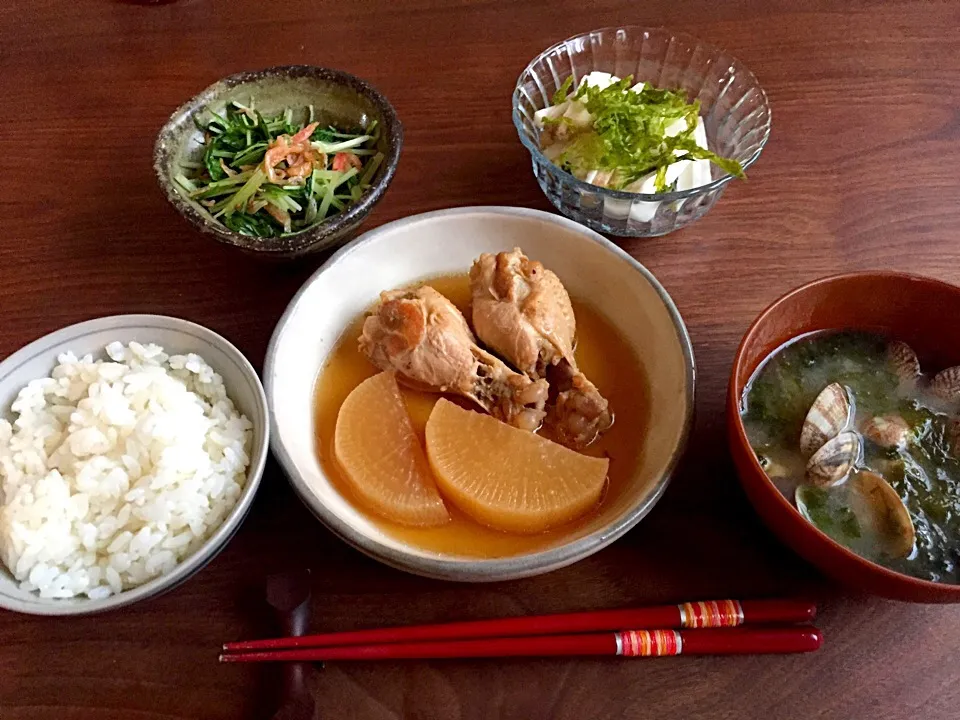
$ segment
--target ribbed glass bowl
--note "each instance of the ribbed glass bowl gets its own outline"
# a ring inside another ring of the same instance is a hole
[[[754,75],[730,54],[688,36],[667,30],[631,26],[600,29],[564,40],[538,55],[521,74],[513,95],[513,119],[522,143],[531,153],[534,174],[547,197],[561,213],[593,229],[616,236],[649,237],[663,235],[690,224],[707,213],[733,177],[711,163],[712,182],[692,189],[658,194],[641,194],[610,190],[581,181],[548,160],[540,150],[539,131],[534,121],[535,112],[549,105],[553,95],[568,76],[573,75],[575,87],[591,71],[602,71],[666,89],[683,89],[690,100],[699,99],[710,149],[721,155],[739,160],[745,170],[758,158],[770,134],[771,115],[767,97]]]

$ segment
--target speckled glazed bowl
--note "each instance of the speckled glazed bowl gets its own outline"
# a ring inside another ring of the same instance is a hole
[[[158,134],[154,154],[154,168],[159,182],[171,204],[201,232],[221,242],[261,256],[291,258],[323,250],[343,243],[353,235],[385,192],[395,173],[403,141],[402,126],[392,106],[379,92],[362,80],[342,71],[312,66],[282,66],[231,75],[210,86],[176,110]],[[344,127],[364,126],[373,118],[379,122],[381,132],[378,149],[386,156],[367,191],[343,212],[297,233],[275,238],[257,238],[234,232],[212,217],[204,207],[187,197],[186,193],[173,179],[180,170],[180,162],[200,160],[202,137],[195,121],[205,122],[210,112],[219,112],[232,100],[248,104],[252,97],[263,114],[276,114],[289,107],[300,108],[313,105],[316,119],[321,123]]]
[[[901,574],[860,557],[809,523],[781,493],[764,472],[748,440],[739,412],[743,391],[758,366],[784,343],[806,334],[823,330],[854,329],[875,331],[904,341],[917,351],[922,366],[944,367],[955,363],[960,355],[960,325],[947,319],[960,316],[960,287],[929,278],[890,272],[863,272],[825,278],[809,283],[778,299],[761,313],[747,331],[735,356],[727,396],[727,425],[731,451],[745,492],[769,528],[801,556],[844,584],[874,594],[911,602],[960,603],[960,585],[936,583]]]

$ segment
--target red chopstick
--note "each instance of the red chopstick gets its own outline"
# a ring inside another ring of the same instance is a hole
[[[816,608],[813,603],[795,600],[759,600],[747,601],[726,600],[688,603],[667,606],[520,617],[429,625],[373,629],[226,643],[223,647],[224,652],[289,649],[435,640],[548,635],[624,630],[633,627],[684,629],[734,627],[744,624],[797,623],[811,622],[816,616]]]
[[[813,627],[792,627],[788,628],[677,630],[642,630],[611,633],[585,634],[380,644],[221,654],[219,662],[264,662],[367,661],[372,660],[552,656],[611,656],[644,657],[687,655],[714,655],[796,653],[815,651],[822,645],[822,634]]]

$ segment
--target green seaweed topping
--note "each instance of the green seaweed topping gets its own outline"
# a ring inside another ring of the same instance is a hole
[[[862,535],[861,528],[856,516],[849,507],[831,501],[829,490],[812,486],[802,486],[798,491],[802,496],[807,517],[814,525],[833,539],[845,545],[849,545],[853,540],[860,539]]]

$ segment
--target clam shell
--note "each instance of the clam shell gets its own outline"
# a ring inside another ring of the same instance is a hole
[[[861,446],[860,436],[856,433],[848,431],[838,435],[823,445],[809,460],[806,469],[807,478],[810,484],[820,487],[835,485],[845,479],[860,456]]]
[[[943,370],[935,375],[931,382],[930,389],[937,397],[949,401],[960,401],[960,366],[955,366]]]
[[[887,349],[887,356],[896,373],[901,380],[910,380],[915,378],[919,375],[921,370],[919,361],[917,356],[913,349],[906,343],[899,341],[895,341],[890,343]]]
[[[909,512],[896,492],[884,478],[873,472],[860,472],[855,477],[855,488],[861,493],[875,513],[878,529],[884,536],[887,542],[887,551],[893,557],[900,558],[909,556],[913,550],[916,537],[915,530]]]
[[[826,442],[839,434],[848,424],[850,413],[850,402],[845,388],[837,383],[832,383],[823,389],[810,408],[803,423],[800,439],[800,449],[804,457],[809,457],[819,450]]]
[[[905,420],[898,415],[886,415],[871,418],[864,423],[862,430],[864,436],[879,446],[886,448],[900,447],[906,444],[911,432],[911,428]]]

